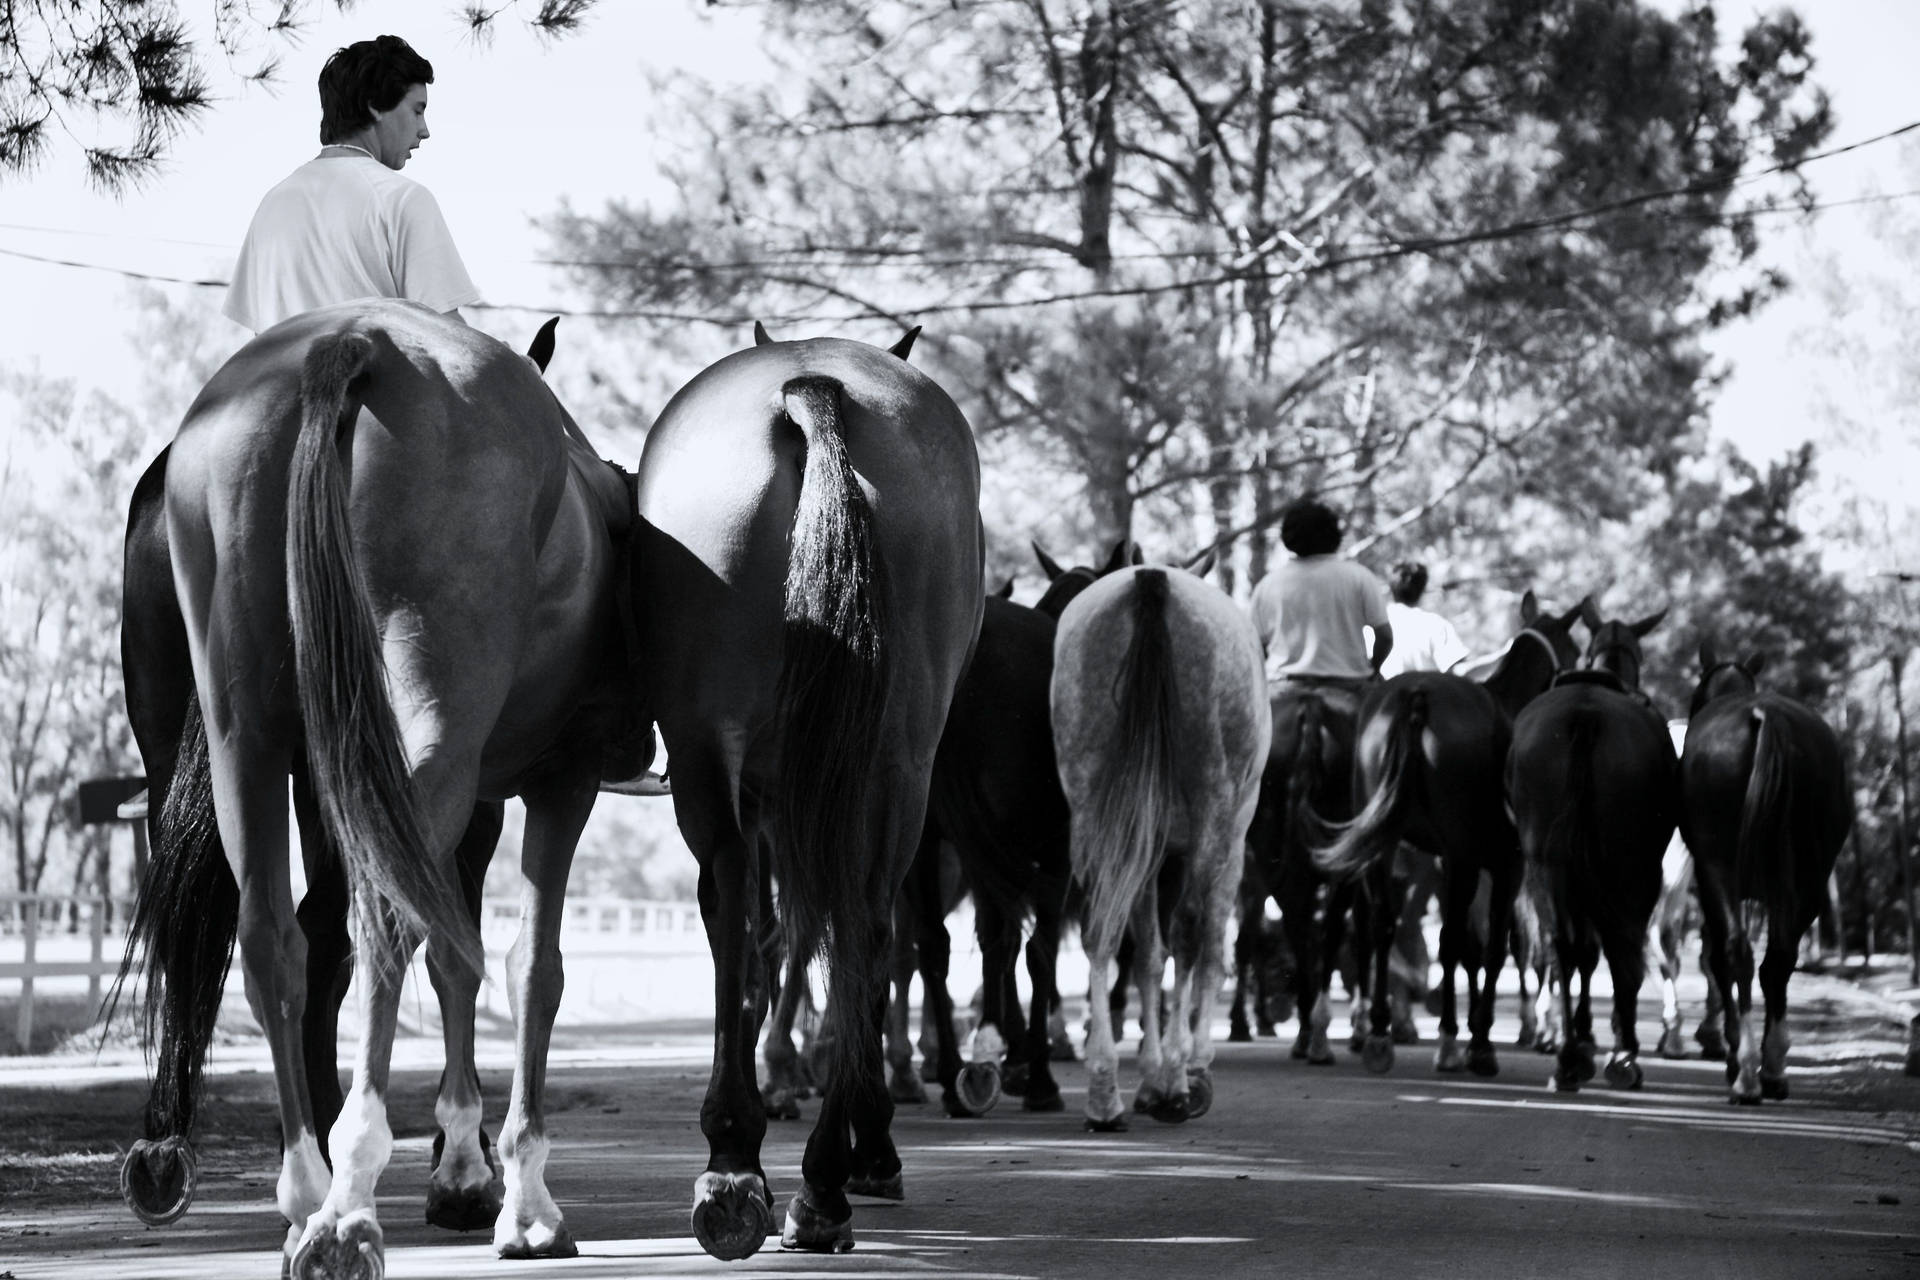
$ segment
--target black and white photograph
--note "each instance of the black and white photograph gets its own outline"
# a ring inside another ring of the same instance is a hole
[[[1920,1276],[1920,81],[1920,3],[1862,0],[0,0],[0,1280],[475,1280],[737,1278],[1809,1277]]]

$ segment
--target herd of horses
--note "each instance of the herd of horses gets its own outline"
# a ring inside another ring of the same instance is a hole
[[[1559,995],[1566,1035],[1554,1081],[1568,1089],[1594,1074],[1587,982],[1603,953],[1613,973],[1616,1045],[1606,1078],[1636,1088],[1634,1004],[1668,841],[1677,824],[1695,861],[1708,969],[1723,1004],[1732,1098],[1785,1097],[1785,982],[1851,814],[1838,743],[1818,716],[1753,684],[1760,664],[1703,660],[1684,752],[1637,691],[1641,638],[1658,620],[1605,622],[1587,600],[1559,615],[1523,599],[1521,631],[1487,678],[1412,672],[1356,692],[1307,680],[1269,689],[1251,620],[1197,565],[1149,566],[1124,542],[1102,566],[1063,568],[1036,546],[1050,586],[1033,608],[984,593],[979,464],[969,426],[951,398],[907,362],[917,329],[886,350],[844,340],[756,341],[701,372],[661,411],[632,476],[595,457],[542,379],[552,326],[529,358],[411,303],[363,300],[306,314],[259,335],[215,374],[132,496],[127,532],[123,649],[129,714],[149,777],[152,847],[123,978],[139,958],[156,1066],[144,1126],[121,1171],[124,1198],[145,1222],[171,1222],[192,1203],[202,1069],[233,951],[272,1055],[284,1148],[276,1195],[297,1280],[384,1274],[374,1189],[392,1148],[385,1101],[402,974],[423,942],[446,1042],[426,1215],[449,1229],[491,1229],[501,1256],[564,1257],[577,1252],[545,1181],[544,1069],[563,980],[558,938],[570,859],[596,796],[647,769],[657,727],[671,754],[675,817],[699,865],[698,895],[716,974],[713,1064],[700,1119],[710,1158],[693,1185],[692,1230],[713,1257],[746,1258],[777,1228],[760,1152],[769,1116],[795,1116],[810,1073],[821,1097],[780,1243],[830,1253],[853,1247],[851,1193],[900,1198],[903,1167],[889,1133],[896,1099],[919,1098],[903,995],[917,965],[935,1044],[929,1055],[948,1112],[975,1115],[1003,1090],[1036,1111],[1062,1108],[1049,1034],[1060,932],[1077,922],[1098,985],[1132,972],[1142,1031],[1132,1111],[1181,1122],[1212,1107],[1212,1030],[1232,912],[1273,896],[1293,951],[1300,1057],[1326,1062],[1327,990],[1350,908],[1369,1020],[1357,1043],[1374,1071],[1393,1061],[1390,951],[1405,893],[1393,873],[1408,857],[1437,859],[1443,916],[1440,1069],[1493,1073],[1492,1003],[1511,937]],[[480,886],[511,795],[525,801],[521,930],[507,961],[516,1043],[512,1093],[496,1147],[484,1132],[473,1052]],[[985,964],[981,1023],[964,1062],[947,989],[947,909],[970,891]],[[1086,1126],[1125,1129],[1115,1047],[1125,985],[1089,1005]],[[364,1026],[344,1092],[334,1062],[338,1009],[351,976],[364,994]],[[1750,904],[1766,919],[1765,1032],[1749,1034]],[[794,1049],[794,1026],[818,961],[827,979],[815,1055]],[[288,780],[309,888],[296,906],[291,886]],[[1466,970],[1468,1046],[1460,1048],[1454,974]],[[1024,939],[1033,998],[1022,1010],[1015,975]]]

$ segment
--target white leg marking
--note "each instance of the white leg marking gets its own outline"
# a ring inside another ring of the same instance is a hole
[[[561,1212],[545,1186],[544,1171],[549,1152],[549,1142],[544,1134],[536,1136],[515,1136],[510,1143],[504,1136],[501,1144],[505,1203],[495,1227],[494,1242],[496,1250],[518,1247],[538,1253],[550,1248],[564,1227]]]

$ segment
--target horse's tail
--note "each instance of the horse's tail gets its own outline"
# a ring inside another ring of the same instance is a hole
[[[1794,792],[1790,749],[1782,740],[1782,727],[1777,716],[1756,705],[1751,712],[1754,728],[1754,751],[1742,805],[1736,848],[1736,883],[1739,901],[1760,903],[1770,927],[1791,927],[1797,918],[1797,884],[1793,859],[1796,833],[1794,827]]]
[[[1177,800],[1173,730],[1174,672],[1167,616],[1169,591],[1167,574],[1158,568],[1136,570],[1132,595],[1132,635],[1117,674],[1113,695],[1118,711],[1115,741],[1100,763],[1084,825],[1077,813],[1072,847],[1075,875],[1086,890],[1084,929],[1089,951],[1110,947],[1123,935],[1134,905],[1155,868]]]
[[[1379,785],[1360,812],[1345,823],[1323,823],[1312,845],[1313,864],[1322,875],[1347,880],[1361,875],[1397,848],[1407,809],[1417,785],[1416,770],[1422,735],[1428,722],[1429,712],[1426,690],[1415,688],[1391,703],[1382,750]]]
[[[1605,907],[1604,889],[1607,879],[1596,829],[1597,819],[1593,758],[1601,727],[1599,716],[1593,709],[1581,707],[1569,712],[1567,753],[1562,788],[1563,806],[1551,825],[1541,855],[1541,868],[1547,875],[1546,895],[1559,929],[1573,928],[1574,922],[1588,920]]]
[[[782,662],[777,684],[780,777],[774,802],[774,854],[784,931],[791,947],[826,946],[836,986],[843,980],[872,986],[890,961],[884,944],[891,922],[868,911],[874,860],[867,855],[879,833],[873,828],[874,773],[891,673],[887,585],[876,543],[873,511],[850,462],[841,383],[816,375],[793,378],[782,387],[785,413],[805,436],[805,459],[786,576]],[[878,1052],[878,1031],[863,1003],[850,1026],[834,1028],[837,1051],[853,1062]]]
[[[398,723],[387,692],[385,662],[354,547],[339,452],[357,417],[359,404],[351,389],[372,362],[374,345],[363,333],[343,332],[323,336],[309,349],[301,375],[302,421],[289,477],[286,540],[288,594],[295,653],[295,674],[313,789],[328,833],[342,853],[357,909],[357,927],[383,956],[392,954],[391,945],[416,930],[450,948],[456,961],[479,973],[483,962],[478,934],[449,865],[430,847],[415,801]]]
[[[211,1042],[235,942],[239,894],[216,825],[206,734],[197,697],[190,696],[172,779],[154,779],[151,853],[139,889],[125,951],[110,999],[116,1002],[123,984],[137,966],[145,967],[144,1042],[158,1045],[156,1067],[145,1112],[144,1129],[148,1142],[189,1139],[200,1095],[203,1062]]]

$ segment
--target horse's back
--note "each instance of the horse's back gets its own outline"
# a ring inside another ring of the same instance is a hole
[[[1697,856],[1718,858],[1736,839],[1755,764],[1762,717],[1776,735],[1791,774],[1789,828],[1807,837],[1830,868],[1853,818],[1852,799],[1847,785],[1844,755],[1838,736],[1825,719],[1798,701],[1776,693],[1753,692],[1715,699],[1691,719],[1680,761],[1684,813],[1682,823],[1686,840]]]
[[[1267,761],[1271,735],[1271,716],[1258,637],[1244,612],[1222,591],[1183,571],[1149,565],[1103,576],[1071,603],[1061,617],[1056,637],[1052,704],[1063,777],[1098,761],[1110,744],[1112,691],[1134,636],[1134,594],[1141,574],[1163,574],[1168,588],[1165,619],[1174,668],[1171,731],[1182,782],[1190,790],[1225,779],[1238,788],[1257,782]]]

